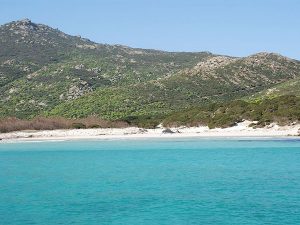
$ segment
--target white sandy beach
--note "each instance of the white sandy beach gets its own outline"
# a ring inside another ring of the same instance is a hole
[[[135,127],[121,128],[108,128],[86,129],[55,130],[33,131],[19,131],[8,133],[4,133],[0,134],[0,138],[3,142],[7,141],[20,140],[62,140],[85,139],[107,139],[152,138],[162,138],[199,137],[274,137],[295,136],[299,136],[300,132],[300,124],[289,126],[279,126],[275,124],[272,124],[266,127],[254,129],[248,125],[252,122],[250,121],[245,121],[233,127],[223,129],[219,128],[211,129],[207,127],[188,127],[170,128],[175,133],[164,133],[165,128],[161,127],[154,129],[144,129]]]

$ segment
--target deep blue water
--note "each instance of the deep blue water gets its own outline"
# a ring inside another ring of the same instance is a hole
[[[295,139],[281,140],[221,140],[193,139],[163,140],[127,140],[48,142],[0,144],[0,225],[15,224],[77,224],[84,225],[105,224],[152,225],[168,224],[172,225],[191,224],[214,224],[219,225],[266,224],[295,225],[300,224],[300,141]]]

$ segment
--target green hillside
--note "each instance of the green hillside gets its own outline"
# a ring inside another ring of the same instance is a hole
[[[272,98],[280,96],[291,95],[300,96],[300,77],[293,79],[279,84],[267,89],[257,93],[251,96],[246,98],[247,99],[254,100],[261,99]]]
[[[206,105],[213,102],[223,102],[247,96],[298,76],[300,69],[300,65],[298,61],[290,60],[278,55],[272,54],[258,54],[246,58],[236,59],[225,57],[213,57],[199,64],[194,68],[182,71],[172,76],[141,83],[119,87],[102,88],[73,101],[69,101],[57,106],[46,115],[54,116],[61,115],[72,118],[81,117],[86,117],[92,113],[107,119],[123,119],[129,116],[157,116],[167,114],[173,111],[188,108],[191,106],[197,106]],[[208,68],[214,61],[217,61],[216,66]]]
[[[30,118],[52,108],[58,104],[77,98],[100,87],[134,84],[167,76],[171,76],[178,71],[194,66],[201,61],[213,55],[207,52],[197,53],[171,53],[153,50],[135,49],[124,46],[97,44],[86,39],[70,36],[44,25],[33,23],[27,19],[6,24],[0,27],[0,95],[1,99],[0,106],[0,117],[15,116],[23,118]]]
[[[284,90],[294,89],[299,88],[292,83],[300,79],[300,62],[277,54],[269,53],[260,53],[243,58],[215,55],[208,52],[191,53],[187,52],[167,52],[155,50],[131,48],[126,46],[98,44],[87,39],[68,35],[58,30],[42,24],[36,24],[27,19],[6,24],[0,26],[0,117],[15,117],[27,119],[40,115],[53,116],[62,116],[70,118],[82,118],[94,115],[107,119],[140,120],[137,118],[162,118],[170,113],[192,107],[205,106],[215,102],[225,102],[241,98],[247,98],[258,93],[264,95],[273,88]],[[294,94],[290,92],[282,91],[286,94]]]

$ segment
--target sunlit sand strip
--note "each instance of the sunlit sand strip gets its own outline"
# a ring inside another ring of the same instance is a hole
[[[154,129],[146,129],[134,127],[122,128],[108,128],[86,129],[55,130],[33,131],[20,131],[0,134],[1,142],[18,141],[25,141],[60,140],[93,139],[126,139],[149,138],[177,138],[200,137],[278,137],[283,137],[290,136],[299,137],[300,133],[300,124],[289,126],[280,126],[273,124],[263,128],[255,128],[249,127],[250,121],[245,121],[233,127],[221,129],[221,128],[210,129],[204,126],[200,127],[182,127],[166,129],[162,127]]]

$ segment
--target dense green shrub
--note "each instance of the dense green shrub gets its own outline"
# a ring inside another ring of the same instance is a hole
[[[233,126],[242,121],[245,120],[257,121],[257,123],[252,125],[254,127],[263,127],[273,122],[275,122],[281,125],[287,125],[291,123],[300,121],[300,97],[290,95],[288,96],[282,96],[270,99],[261,100],[256,102],[248,102],[240,100],[219,104],[213,104],[212,106],[208,106],[204,108],[194,108],[187,110],[172,113],[163,120],[163,124],[166,126],[182,126],[207,125],[211,128],[219,127],[223,128]]]

